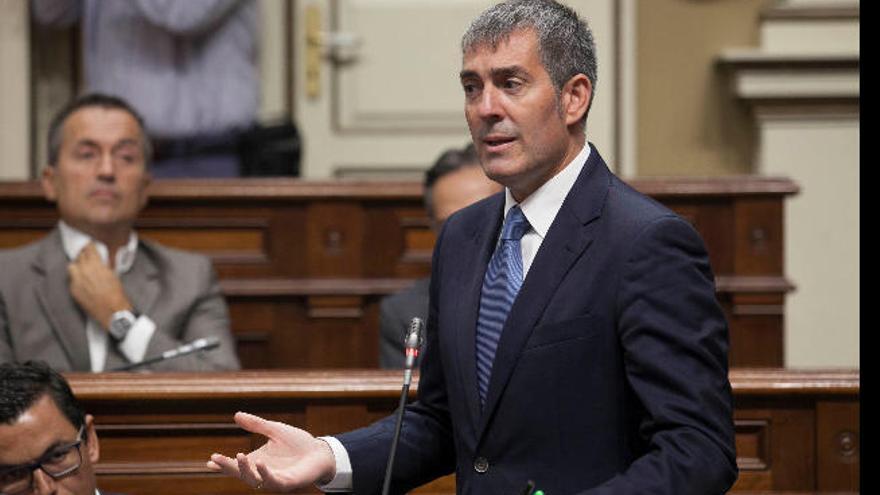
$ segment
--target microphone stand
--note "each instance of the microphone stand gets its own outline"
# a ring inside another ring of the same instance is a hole
[[[413,318],[410,324],[410,330],[408,333],[406,341],[406,358],[404,376],[404,380],[396,416],[396,420],[393,439],[385,474],[382,491],[382,495],[388,495],[392,476],[394,462],[401,429],[405,405],[411,383],[413,370],[415,359],[418,354],[421,341],[421,332],[423,324],[422,320],[418,318]]]

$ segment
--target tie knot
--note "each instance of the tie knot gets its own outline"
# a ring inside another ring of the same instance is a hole
[[[508,212],[502,230],[501,238],[505,240],[514,240],[519,241],[530,228],[528,221],[518,205],[511,208]]]

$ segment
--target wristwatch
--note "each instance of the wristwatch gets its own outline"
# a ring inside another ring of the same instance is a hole
[[[139,316],[129,310],[121,310],[112,314],[108,329],[111,336],[117,343],[125,339],[129,331],[134,325],[138,317]]]

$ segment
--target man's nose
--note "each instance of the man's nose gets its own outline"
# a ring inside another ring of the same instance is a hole
[[[57,484],[55,480],[41,469],[37,468],[33,473],[33,477],[34,481],[33,486],[35,495],[55,495],[57,492]]]
[[[113,177],[115,173],[116,166],[115,165],[114,159],[111,153],[102,154],[98,163],[98,175],[102,177]]]
[[[477,103],[477,112],[479,117],[484,120],[499,120],[503,118],[503,109],[500,100],[500,95],[497,89],[492,86],[487,86],[482,92]]]

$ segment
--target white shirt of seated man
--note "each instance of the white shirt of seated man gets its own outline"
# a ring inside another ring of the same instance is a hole
[[[108,257],[108,250],[105,244],[93,239],[86,234],[60,221],[59,226],[63,248],[67,257],[71,262],[87,264],[93,267],[99,262],[109,270]],[[148,345],[156,329],[155,323],[148,316],[140,315],[129,330],[124,339],[117,343],[117,347],[130,362],[137,362],[144,359]],[[86,328],[91,366],[91,371],[96,372],[104,371],[110,337],[105,329],[110,320],[99,322],[89,315]],[[120,285],[118,290],[122,290],[118,277],[129,271],[134,263],[137,251],[138,241],[136,233],[132,231],[127,244],[119,248],[116,253],[112,272]]]

